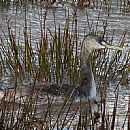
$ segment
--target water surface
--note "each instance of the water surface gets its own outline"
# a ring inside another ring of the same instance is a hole
[[[93,6],[84,8],[79,8],[75,7],[73,3],[71,1],[66,3],[63,6],[62,4],[54,5],[50,8],[48,8],[44,7],[44,4],[40,5],[40,3],[33,3],[32,5],[30,2],[26,8],[24,7],[26,6],[22,5],[18,6],[12,3],[11,3],[6,7],[0,6],[0,25],[2,29],[0,29],[0,36],[5,40],[8,36],[7,23],[9,22],[12,29],[13,29],[17,40],[19,36],[19,31],[20,33],[20,45],[24,44],[24,38],[23,33],[25,25],[25,10],[27,8],[27,14],[26,14],[28,30],[29,31],[30,26],[31,28],[31,40],[33,44],[34,49],[35,49],[37,41],[38,43],[41,36],[40,28],[41,29],[40,21],[42,20],[42,26],[46,30],[50,30],[52,34],[55,32],[55,26],[58,30],[59,25],[62,31],[65,26],[66,22],[68,27],[69,25],[69,31],[72,32],[76,33],[72,26],[74,21],[75,16],[77,19],[77,31],[79,38],[79,42],[83,40],[84,35],[87,34],[93,30],[94,31],[98,32],[99,34],[103,33],[103,24],[107,20],[106,37],[109,39],[111,39],[114,30],[114,33],[113,42],[116,46],[118,44],[122,35],[125,29],[127,31],[125,39],[125,46],[126,46],[130,47],[130,13],[128,9],[126,13],[124,7],[122,6],[117,6],[117,2],[118,1],[114,0],[108,13],[108,8],[104,6],[103,5],[102,9],[100,3],[98,6],[94,7]],[[127,114],[128,106],[128,99],[130,90],[129,89],[130,85],[128,84],[125,86],[120,86],[119,92],[118,111],[117,113],[118,117],[122,117],[117,121],[117,126],[121,127],[123,125],[123,121]],[[107,109],[109,113],[112,113],[113,109],[113,105],[115,101],[115,95],[114,91],[116,86],[119,82],[117,81],[115,86],[114,86],[110,84],[109,86],[110,86],[108,90]],[[3,82],[3,86],[10,86],[10,80],[9,82],[7,78],[5,78],[1,81]],[[90,26],[92,23],[92,27],[90,31]],[[46,25],[43,24],[43,23],[45,19],[45,24]]]

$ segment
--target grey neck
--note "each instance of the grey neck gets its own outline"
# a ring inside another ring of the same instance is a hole
[[[83,47],[82,46],[81,53],[81,58],[80,56],[81,60],[80,58],[81,66],[81,79],[80,83],[81,87],[81,95],[82,93],[83,97],[88,98],[90,96],[92,87],[93,83],[92,85],[93,77],[92,71],[91,62],[90,64],[91,59],[89,50],[88,50]]]

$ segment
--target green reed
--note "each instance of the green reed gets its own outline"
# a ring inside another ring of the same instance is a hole
[[[80,56],[78,50],[80,47],[80,43],[78,39],[77,22],[77,18],[75,14],[73,17],[73,22],[72,27],[75,31],[71,32],[66,19],[63,31],[60,26],[55,25],[55,29],[53,33],[47,28],[46,30],[46,19],[43,20],[41,15],[40,18],[40,38],[36,48],[33,48],[32,38],[32,34],[31,23],[28,28],[27,15],[27,7],[25,10],[25,20],[24,29],[23,33],[19,31],[18,39],[16,36],[16,32],[14,32],[9,20],[7,20],[8,36],[4,35],[5,37],[5,41],[1,36],[1,44],[0,61],[1,73],[0,71],[1,79],[5,73],[5,72],[12,76],[13,81],[15,81],[14,89],[13,93],[5,93],[4,97],[0,101],[0,120],[3,127],[10,129],[29,129],[31,130],[36,128],[39,129],[49,129],[53,130],[54,128],[61,129],[67,128],[69,129],[73,127],[73,129],[88,129],[86,128],[94,129],[94,127],[102,129],[114,129],[116,124],[116,115],[118,99],[119,89],[119,84],[116,85],[115,94],[115,99],[113,111],[112,115],[109,115],[106,110],[106,93],[108,85],[112,78],[118,79],[119,75],[120,77],[118,83],[121,83],[123,79],[127,79],[129,72],[129,52],[126,52],[122,60],[122,65],[120,62],[123,53],[119,51],[114,51],[112,54],[109,50],[105,49],[101,51],[94,51],[91,55],[91,60],[94,72],[96,76],[99,80],[99,87],[101,98],[101,104],[96,104],[96,107],[98,107],[97,112],[93,113],[92,108],[91,102],[84,103],[82,99],[77,103],[75,104],[73,99],[71,99],[72,93],[64,100],[62,104],[58,104],[54,101],[54,97],[51,99],[47,93],[47,103],[42,105],[41,112],[37,114],[37,110],[40,106],[39,104],[40,96],[43,91],[44,85],[39,88],[29,91],[27,97],[22,95],[22,87],[21,85],[20,97],[17,98],[17,89],[19,86],[19,80],[23,83],[23,78],[27,73],[32,77],[34,84],[30,87],[36,87],[36,80],[56,83],[62,85],[66,77],[69,77],[68,83],[76,85],[80,83],[80,69],[79,71],[80,63]],[[124,30],[118,46],[123,47],[125,42],[124,40],[127,32],[128,31]],[[90,23],[88,18],[89,27],[89,31],[92,31],[94,25]],[[21,35],[25,37],[22,45],[20,42]],[[105,38],[107,32],[105,28],[103,34]],[[99,118],[101,118],[101,122],[97,123]],[[95,33],[98,34],[97,27]],[[75,118],[77,118],[76,122],[74,125]],[[114,35],[112,33],[112,38]],[[70,116],[70,111],[72,113]],[[42,8],[40,11],[42,12]],[[98,21],[97,24],[98,27]]]

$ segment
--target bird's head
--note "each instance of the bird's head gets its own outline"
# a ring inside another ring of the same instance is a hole
[[[124,50],[124,48],[114,46],[107,44],[107,43],[104,39],[103,37],[97,35],[91,34],[87,34],[89,35],[86,35],[83,41],[82,47],[86,50],[86,49],[90,52],[92,52],[94,50],[107,48],[108,49],[120,50]]]

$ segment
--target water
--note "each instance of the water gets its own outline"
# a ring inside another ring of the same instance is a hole
[[[126,46],[130,47],[130,17],[130,13],[129,11],[125,13],[124,11],[125,11],[123,7],[117,6],[117,0],[113,1],[109,14],[108,13],[107,9],[104,5],[100,10],[100,6],[95,7],[81,8],[77,9],[76,15],[74,15],[75,13],[76,7],[71,4],[72,3],[67,3],[63,6],[60,4],[57,6],[47,9],[42,6],[42,20],[46,19],[45,26],[46,24],[46,29],[47,31],[47,27],[53,34],[55,30],[55,24],[58,29],[59,25],[62,31],[63,30],[65,25],[66,20],[67,22],[71,33],[72,32],[73,32],[72,24],[74,21],[73,17],[77,17],[77,32],[79,36],[79,41],[82,41],[84,34],[88,34],[89,32],[93,30],[97,30],[98,33],[103,33],[103,24],[106,20],[107,18],[107,34],[108,39],[111,39],[113,31],[114,29],[114,33],[113,42],[116,46],[118,44],[122,35],[124,30],[128,30],[127,31],[125,39],[125,46]],[[20,37],[20,42],[21,46],[23,44],[23,40],[24,38],[23,33],[25,21],[25,8],[23,5],[19,6],[17,6],[12,3],[7,7],[4,7],[0,6],[0,25],[3,30],[4,30],[5,36],[4,36],[2,31],[0,28],[0,35],[4,40],[8,34],[7,27],[7,23],[10,19],[11,27],[16,29],[16,33],[14,29],[14,34],[15,32],[18,39],[19,35],[19,30],[21,34]],[[33,44],[34,50],[36,46],[36,42],[39,42],[40,36],[40,20],[41,14],[40,7],[39,3],[35,3],[33,4],[29,3],[27,9],[28,9],[27,18],[27,24],[29,28],[31,25],[31,40]],[[129,83],[128,86],[120,86],[119,94],[118,109],[117,115],[121,117],[123,117],[116,123],[119,127],[123,125],[122,121],[126,115],[127,114],[128,106],[128,99],[130,90],[129,89]],[[107,109],[110,114],[112,113],[113,109],[113,105],[115,101],[115,95],[114,91],[116,86],[110,85],[110,89],[108,89]],[[7,78],[5,78],[1,80],[3,86],[10,86],[10,81],[7,80]],[[90,30],[88,25],[88,21],[89,19],[89,24],[93,26],[92,30]],[[99,25],[96,27],[97,23]]]

